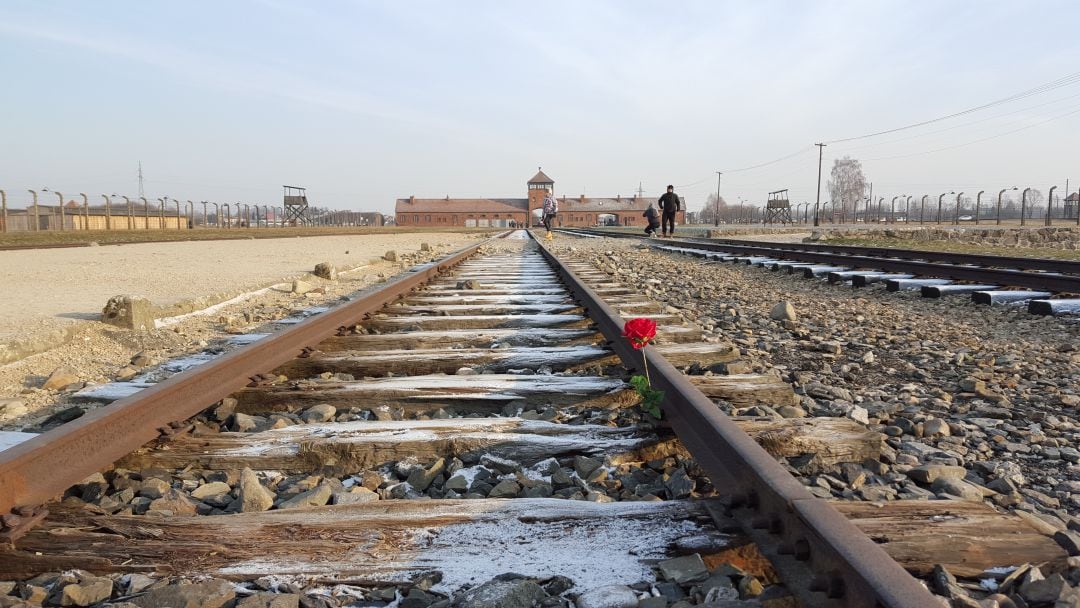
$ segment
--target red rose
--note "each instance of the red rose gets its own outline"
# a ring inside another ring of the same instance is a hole
[[[655,337],[657,326],[654,320],[646,318],[636,318],[630,320],[625,323],[624,328],[623,337],[627,338],[635,349],[642,349]]]

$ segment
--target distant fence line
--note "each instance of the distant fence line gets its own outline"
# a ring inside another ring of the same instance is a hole
[[[9,208],[6,191],[0,189],[0,233],[15,232],[111,230],[180,230],[200,228],[262,228],[292,226],[383,226],[384,222],[382,213],[332,210],[309,207],[306,222],[285,221],[285,207],[257,204],[180,201],[173,199],[157,199],[160,203],[155,205],[142,196],[135,200],[130,197],[101,195],[102,204],[92,205],[88,196],[80,193],[82,203],[72,200],[65,203],[61,193],[50,192],[58,196],[58,205],[39,204],[37,193],[31,190],[33,202],[23,208]],[[114,198],[123,199],[123,202],[113,202]]]

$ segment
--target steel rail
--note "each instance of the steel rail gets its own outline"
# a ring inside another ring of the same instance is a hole
[[[957,253],[937,251],[926,251],[880,247],[847,246],[804,243],[771,243],[759,241],[743,241],[731,239],[701,239],[687,236],[687,241],[738,245],[743,244],[793,251],[809,251],[877,257],[885,257],[909,260],[921,260],[929,262],[941,262],[953,264],[971,264],[985,267],[1044,271],[1080,275],[1080,262],[1068,260],[1060,260],[1044,258],[1031,258],[982,254]]]
[[[815,251],[829,253],[857,255],[960,264],[971,264],[989,267],[1044,271],[1080,275],[1080,262],[1076,261],[1044,258],[1033,258],[984,254],[974,254],[892,248],[818,244],[819,243],[775,243],[764,241],[694,237],[679,237],[679,241],[687,241],[697,243],[756,246],[793,251]],[[636,234],[592,229],[570,229],[598,235],[622,237],[643,238]]]
[[[292,327],[236,350],[216,360],[183,373],[101,408],[89,412],[75,420],[0,452],[0,513],[16,512],[2,517],[8,530],[0,535],[12,538],[11,530],[24,528],[31,517],[31,511],[92,474],[106,468],[118,459],[159,436],[162,429],[177,421],[185,420],[232,393],[245,387],[261,374],[301,355],[305,349],[351,325],[439,276],[475,253],[490,239],[457,251],[438,261],[420,266],[356,300],[310,318]]]
[[[733,505],[740,521],[749,521],[748,532],[763,552],[781,570],[790,590],[809,589],[814,595],[801,598],[807,606],[840,606],[848,608],[923,608],[937,604],[935,598],[882,549],[830,505],[814,496],[651,346],[637,352],[622,335],[623,319],[543,245],[541,250],[576,300],[582,305],[625,365],[642,373],[647,359],[653,386],[665,392],[663,411],[681,440],[717,486],[736,495]]]
[[[709,242],[668,239],[662,243],[679,245],[711,251],[736,254],[755,255],[826,264],[841,264],[856,268],[871,268],[900,273],[907,273],[924,276],[1029,288],[1039,290],[1067,293],[1080,293],[1080,275],[1070,275],[999,268],[980,267],[858,255],[846,255],[795,249],[785,249],[774,247],[770,244],[748,244],[737,240],[735,244],[716,244]],[[630,238],[644,239],[636,235],[619,235]],[[603,236],[611,236],[616,233],[604,233]]]

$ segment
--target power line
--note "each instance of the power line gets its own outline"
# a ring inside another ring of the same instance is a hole
[[[899,127],[858,136],[832,140],[824,142],[830,144],[858,140],[915,128],[961,116],[1006,103],[1035,95],[1080,82],[1080,72],[1078,72],[1015,94],[981,105],[943,116]]]
[[[1069,96],[1000,114],[931,131],[925,132],[887,141],[867,144],[853,147],[846,147],[842,149],[846,152],[888,145],[920,138],[986,122],[1013,115],[1080,97],[1080,93]],[[1004,124],[1010,124],[1018,121],[1010,121]]]
[[[1046,124],[1053,121],[1078,113],[1080,109],[1074,109],[1072,111],[1032,124],[1009,131],[960,144],[915,153],[882,157],[861,159],[867,161],[872,161],[905,158],[934,153],[963,147],[1009,135],[1015,133]]]
[[[722,171],[724,174],[742,172],[767,166],[787,160],[808,152],[814,146],[806,146],[795,152],[773,160],[751,166],[733,169],[726,169]]]

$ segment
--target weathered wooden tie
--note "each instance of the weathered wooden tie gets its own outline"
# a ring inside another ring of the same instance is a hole
[[[610,359],[613,355],[610,350],[595,346],[582,345],[574,346],[491,348],[445,348],[402,350],[339,351],[332,354],[318,354],[293,360],[274,371],[293,379],[310,377],[325,372],[351,374],[355,376],[382,376],[388,374],[413,376],[438,373],[453,374],[465,366],[480,373],[485,371],[504,372],[511,370],[536,370],[546,367],[554,371],[574,369]]]
[[[938,563],[955,576],[978,577],[991,568],[1047,563],[1061,565],[1068,555],[1054,540],[1037,532],[1032,526],[1015,515],[1000,513],[984,503],[961,501],[910,501],[867,502],[831,501],[832,506],[836,508],[872,539],[883,546],[886,552],[912,573],[923,576],[929,575]]]
[[[500,411],[507,403],[515,402],[527,407],[578,405],[585,407],[598,407],[632,402],[633,394],[622,380],[607,377],[585,376],[481,374],[460,376],[429,375],[397,378],[377,378],[347,382],[327,381],[300,383],[296,386],[275,386],[247,389],[233,394],[239,400],[238,411],[247,413],[295,410],[321,403],[328,403],[340,408],[373,409],[383,407],[394,409],[401,408],[408,412],[428,412],[444,407],[490,413]]]
[[[734,374],[734,375],[688,376],[692,383],[708,397],[726,401],[737,407],[744,407],[756,405],[764,405],[775,407],[798,404],[798,398],[791,385],[770,374]]]
[[[619,428],[591,425],[570,425],[510,418],[469,418],[416,421],[366,421],[297,425],[255,433],[223,433],[198,437],[184,436],[169,442],[164,449],[150,448],[137,451],[120,460],[116,465],[125,468],[156,468],[178,469],[190,466],[215,470],[238,470],[246,467],[259,470],[353,474],[412,456],[422,461],[456,457],[468,464],[478,462],[481,456],[488,455],[530,465],[547,458],[572,455],[604,455],[614,461],[636,461],[656,457],[659,453],[647,447],[657,443],[656,436],[638,428]]]
[[[653,565],[660,560],[683,554],[688,543],[701,553],[726,548],[734,522],[713,520],[703,501],[593,503],[539,498],[515,499],[405,501],[365,503],[218,516],[211,520],[199,517],[108,516],[59,505],[46,524],[20,541],[19,550],[0,550],[0,578],[13,581],[38,572],[81,568],[98,574],[147,571],[188,575],[208,575],[243,580],[269,575],[297,575],[330,582],[381,584],[409,581],[435,569],[443,574],[436,591],[455,591],[467,583],[483,582],[505,572],[509,563],[517,573],[543,578],[564,574],[586,588],[617,583],[630,584],[654,578]]]

